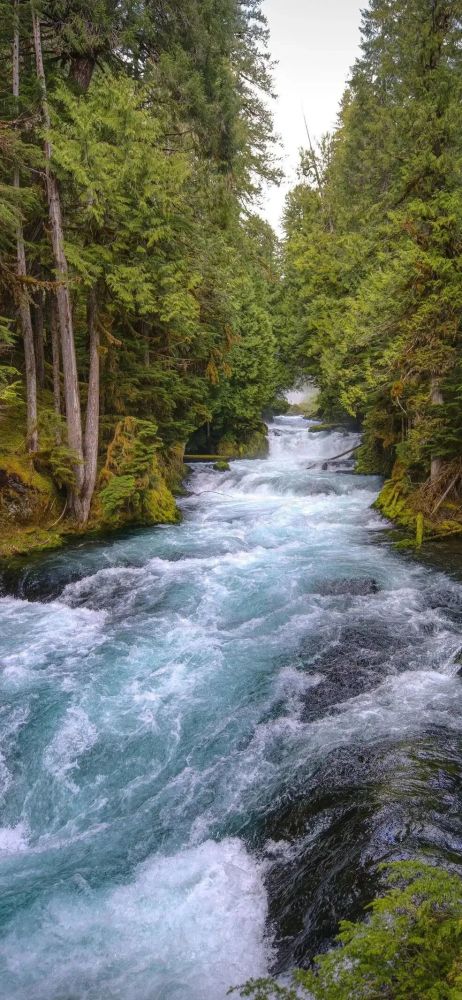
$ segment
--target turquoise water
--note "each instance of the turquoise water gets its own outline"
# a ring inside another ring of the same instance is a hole
[[[305,468],[356,443],[355,435],[309,434],[302,418],[284,417],[272,424],[269,460],[234,463],[226,474],[198,466],[190,478],[182,525],[151,530],[53,555],[24,574],[19,594],[0,600],[0,990],[2,997],[41,1000],[222,1000],[231,985],[274,968],[285,969],[333,932],[338,916],[350,915],[367,895],[376,860],[424,851],[458,862],[461,846],[459,781],[462,692],[455,659],[459,650],[462,592],[459,584],[392,551],[379,517],[369,509],[379,484],[372,478],[352,476],[348,461],[332,472]]]

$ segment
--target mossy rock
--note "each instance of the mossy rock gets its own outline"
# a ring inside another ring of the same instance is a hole
[[[222,460],[215,462],[213,465],[213,469],[216,471],[221,472],[225,472],[230,470],[230,465],[227,461],[223,460]]]
[[[59,545],[59,533],[51,529],[62,509],[63,501],[55,487],[50,475],[37,470],[34,460],[25,450],[25,405],[17,402],[0,415],[0,553],[4,558]]]
[[[423,514],[418,508],[415,499],[415,494],[399,463],[395,463],[393,477],[385,482],[373,506],[385,517],[400,527],[411,532],[411,536],[398,543],[400,547],[415,547],[419,548],[424,541],[443,539],[449,536],[462,533],[462,521],[452,517],[433,519]],[[440,515],[446,508],[445,504],[440,511]],[[449,514],[454,511],[447,508]]]
[[[182,493],[183,482],[185,475],[185,467],[184,463],[185,445],[182,443],[177,443],[163,449],[157,453],[157,459],[159,470],[169,490],[175,494]]]
[[[103,527],[115,528],[128,524],[161,524],[177,522],[181,517],[171,490],[165,481],[166,457],[161,455],[156,425],[149,421],[126,417],[117,424],[113,438],[108,448],[106,462],[101,474],[92,512],[92,527],[99,524]],[[174,459],[179,466],[180,454],[179,450]],[[183,459],[183,452],[181,452],[181,466]]]
[[[51,479],[35,470],[28,456],[15,456],[0,454],[0,556],[5,558],[53,548],[60,544],[61,531],[53,527],[62,510],[63,500],[58,494]]]

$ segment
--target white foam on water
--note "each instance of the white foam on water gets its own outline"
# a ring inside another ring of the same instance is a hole
[[[228,989],[252,976],[267,973],[271,950],[266,935],[267,903],[262,870],[238,839],[226,839],[218,843],[210,841],[172,856],[153,859],[139,867],[134,880],[109,892],[90,891],[84,880],[81,892],[70,897],[57,895],[49,905],[32,914],[26,929],[19,918],[0,946],[0,961],[8,997],[18,1000],[30,1000],[30,982],[34,982],[33,1000],[62,1000],[63,996],[89,1000],[116,998],[129,1000],[225,1000]],[[18,936],[27,930],[27,950],[18,953]]]
[[[193,493],[183,501],[184,523],[120,539],[111,546],[69,557],[83,578],[67,585],[60,599],[46,604],[6,599],[0,603],[3,667],[0,671],[0,782],[4,779],[5,820],[0,836],[0,858],[10,901],[18,884],[18,909],[11,911],[0,952],[2,998],[14,1000],[224,1000],[228,986],[266,972],[269,960],[264,870],[233,832],[248,828],[336,748],[421,733],[428,725],[462,729],[462,686],[455,676],[461,632],[442,605],[425,601],[428,584],[447,589],[457,610],[461,587],[391,551],[377,534],[384,524],[369,508],[379,481],[321,472],[321,462],[358,442],[357,435],[310,434],[303,418],[279,418],[271,428],[269,461],[235,462],[227,474],[196,466],[188,482]],[[329,663],[354,671],[355,654],[369,656],[372,688],[333,706]],[[277,842],[266,851],[296,858],[298,846]],[[348,593],[348,580],[366,580],[366,593]],[[37,900],[23,905],[28,891]]]
[[[67,711],[62,724],[44,753],[44,765],[51,775],[59,780],[64,782],[73,793],[78,793],[78,787],[71,775],[79,765],[79,759],[94,746],[98,738],[98,730],[81,707],[73,706]]]
[[[0,855],[11,854],[27,850],[28,846],[28,842],[26,828],[24,823],[19,823],[14,827],[0,827]]]
[[[106,616],[104,612],[85,608],[72,609],[63,603],[56,601],[45,604],[10,598],[1,598],[0,603],[0,640],[2,651],[0,662],[0,680],[8,685],[19,687],[27,686],[32,681],[39,683],[51,674],[57,677],[67,672],[74,653],[79,659],[87,650],[95,648],[103,639],[103,628]]]

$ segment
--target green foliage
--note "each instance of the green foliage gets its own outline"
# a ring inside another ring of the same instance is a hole
[[[337,940],[338,946],[317,958],[313,969],[295,972],[293,986],[283,987],[270,980],[250,983],[238,991],[242,997],[252,997],[256,1000],[294,1000],[298,997],[329,1000],[413,1000],[462,1000],[462,881],[459,876],[419,862],[398,862],[387,867],[387,891],[370,905],[368,918],[360,923],[343,922]]]
[[[321,389],[321,408],[331,417],[341,409],[366,421],[368,461],[363,451],[363,466],[388,473],[396,456],[419,487],[429,477],[431,458],[440,457],[449,465],[461,452],[460,372],[462,296],[462,138],[462,5],[460,0],[437,0],[433,5],[420,0],[371,0],[363,18],[362,52],[356,63],[342,105],[337,132],[324,140],[314,163],[312,152],[302,157],[300,183],[289,196],[286,209],[283,273],[277,323],[287,366],[315,377]]]
[[[20,397],[20,393],[21,383],[19,377],[19,373],[16,368],[6,365],[0,365],[0,406],[5,406],[14,404]]]
[[[179,519],[174,500],[164,481],[159,466],[156,453],[160,443],[158,438],[156,425],[149,421],[127,417],[116,426],[113,440],[108,448],[106,464],[101,474],[101,487],[98,498],[101,505],[105,521],[115,525],[131,520],[138,523],[169,522]]]
[[[134,476],[130,475],[113,475],[106,486],[102,489],[99,495],[106,519],[111,519],[123,510],[128,508],[136,492],[136,480]]]
[[[259,0],[187,0],[181,4],[167,0],[151,5],[101,0],[89,5],[81,0],[42,0],[38,5],[51,126],[44,130],[41,88],[34,71],[31,4],[14,5],[0,0],[0,55],[5,72],[0,115],[0,313],[0,337],[8,335],[8,366],[0,377],[1,399],[6,406],[27,393],[24,355],[18,311],[17,238],[19,222],[24,235],[27,273],[20,286],[27,291],[36,332],[37,362],[44,362],[38,401],[40,442],[37,461],[53,475],[58,486],[73,486],[72,455],[67,448],[67,426],[50,427],[50,390],[63,399],[63,370],[53,382],[52,321],[56,277],[43,175],[45,138],[51,145],[51,172],[58,176],[77,362],[78,390],[84,423],[89,381],[88,317],[90,301],[95,301],[99,343],[100,433],[99,469],[108,467],[105,451],[124,417],[155,423],[159,466],[199,428],[209,425],[216,440],[230,433],[237,446],[259,429],[262,410],[271,400],[281,375],[273,329],[273,300],[278,281],[275,234],[250,210],[263,180],[277,179],[270,110],[271,68],[267,50],[267,28]],[[109,518],[176,516],[170,493],[155,498],[143,481],[152,471],[122,468],[104,486],[96,507]],[[20,32],[20,98],[11,95],[14,23]],[[138,459],[143,435],[140,422],[137,438]]]
[[[74,485],[75,479],[75,466],[78,460],[76,454],[65,444],[65,422],[52,408],[42,405],[39,421],[39,449],[35,457],[36,466],[43,468],[52,478],[54,482],[60,489]]]

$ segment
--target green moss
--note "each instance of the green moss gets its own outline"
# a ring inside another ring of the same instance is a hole
[[[167,460],[159,451],[160,443],[156,437],[157,428],[152,422],[126,417],[117,424],[112,441],[109,446],[105,465],[100,476],[99,489],[95,497],[92,514],[92,526],[99,523],[103,527],[119,527],[128,523],[141,524],[174,523],[181,518],[172,493],[165,480]],[[175,454],[176,463],[179,467],[180,454],[179,449]],[[175,480],[172,467],[171,481]],[[183,455],[181,450],[181,465]]]
[[[185,451],[185,445],[181,443],[176,443],[158,453],[157,458],[159,469],[168,488],[173,494],[183,494],[183,482],[185,475],[184,455]]]
[[[457,520],[457,514],[462,517],[462,511],[454,504],[444,505],[439,512],[438,519],[431,518],[418,509],[418,499],[416,499],[416,490],[411,485],[400,463],[396,463],[393,472],[392,478],[385,482],[373,506],[387,519],[394,522],[397,526],[410,532],[410,536],[398,543],[399,547],[420,547],[424,541],[441,539],[448,536],[462,533],[462,520]],[[444,511],[454,513],[454,517],[444,517]]]
[[[10,526],[8,532],[0,531],[0,555],[1,559],[7,559],[34,554],[58,548],[63,544],[64,539],[62,531],[36,526]]]
[[[120,527],[128,523],[141,524],[175,523],[181,518],[172,491],[179,491],[185,474],[183,461],[184,446],[177,444],[161,451],[154,423],[127,418],[117,425],[99,481],[86,534]],[[72,523],[61,518],[65,502],[64,495],[56,487],[51,471],[41,453],[32,461],[25,451],[25,413],[22,404],[16,404],[2,414],[0,464],[0,556],[4,558],[20,557],[61,546],[67,538],[81,534]]]
[[[383,516],[397,525],[411,532],[411,537],[399,542],[400,547],[415,547],[417,514],[411,505],[408,488],[404,480],[400,479],[391,479],[386,482],[373,505]],[[422,538],[426,525],[422,524]]]
[[[16,402],[1,413],[0,442],[0,557],[7,558],[54,547],[60,543],[60,531],[55,529],[55,523],[61,513],[63,502],[50,476],[44,471],[38,471],[32,459],[25,451],[25,409],[23,404]]]
[[[424,533],[424,518],[422,513],[418,511],[416,518],[416,536],[415,541],[416,547],[420,548],[422,544]]]
[[[226,459],[257,459],[264,458],[268,455],[269,447],[266,425],[262,423],[259,427],[252,430],[243,435],[239,440],[234,436],[230,434],[224,435],[217,444],[217,454]]]
[[[156,487],[148,491],[146,499],[146,508],[150,522],[151,523],[161,524],[178,522],[181,518],[180,512],[176,505],[174,497],[168,488],[164,483],[158,483]]]
[[[365,431],[361,445],[356,454],[356,463],[355,470],[357,474],[389,476],[392,468],[392,449],[384,447],[381,441]]]
[[[224,460],[220,461],[218,461],[213,464],[213,469],[216,471],[223,472],[228,471],[230,470],[230,466],[228,462]]]

